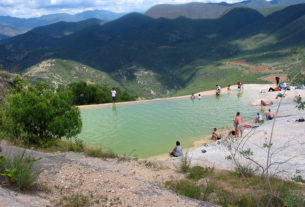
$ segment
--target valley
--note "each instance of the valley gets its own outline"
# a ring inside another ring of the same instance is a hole
[[[53,73],[50,77],[50,82],[55,80],[64,84],[73,81],[73,75],[67,75],[63,68],[77,68],[69,65],[76,65],[100,71],[104,78],[98,83],[122,87],[132,94],[142,98],[151,98],[183,95],[198,91],[213,89],[216,84],[226,85],[233,84],[240,80],[246,83],[265,83],[271,80],[274,75],[288,76],[290,70],[286,66],[291,65],[295,68],[299,68],[304,60],[304,51],[302,47],[305,43],[303,36],[305,31],[303,25],[305,17],[305,4],[290,6],[265,17],[257,11],[247,8],[234,8],[218,19],[210,19],[194,20],[181,17],[176,19],[154,19],[138,13],[131,13],[111,22],[105,23],[93,19],[75,23],[59,23],[37,28],[25,34],[0,42],[0,62],[5,70],[20,73],[27,71],[36,70],[33,74],[33,79],[42,79],[46,81],[49,73]],[[70,62],[63,64],[56,61],[52,64],[58,69],[48,73],[44,68],[42,74],[37,72],[37,65],[44,65],[44,61],[59,60]],[[92,75],[87,74],[92,78],[80,75],[76,80],[96,82]],[[240,59],[246,60],[246,64],[226,64]],[[299,61],[293,61],[297,56]],[[281,65],[286,65],[282,71]],[[300,52],[296,56],[296,51]]]

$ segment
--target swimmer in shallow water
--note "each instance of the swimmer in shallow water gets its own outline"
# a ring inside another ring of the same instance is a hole
[[[193,92],[190,98],[192,100],[196,99],[195,98],[195,96]]]

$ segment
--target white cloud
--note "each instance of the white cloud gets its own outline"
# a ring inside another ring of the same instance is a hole
[[[12,16],[21,17],[30,17],[39,16],[45,14],[64,12],[67,13],[75,13],[80,12],[85,10],[100,9],[109,10],[115,12],[125,12],[140,11],[144,11],[157,4],[178,4],[185,3],[194,2],[194,0],[0,0],[0,16],[8,15]],[[205,2],[203,3],[212,2],[220,2],[235,3],[243,0],[197,0],[197,2]]]

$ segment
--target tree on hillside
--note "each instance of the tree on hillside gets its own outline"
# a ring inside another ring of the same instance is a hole
[[[107,86],[101,86],[94,84],[88,84],[85,82],[76,82],[68,85],[66,89],[62,86],[60,86],[60,91],[64,90],[68,91],[70,90],[73,103],[77,105],[95,104],[104,103],[109,103],[112,101],[110,92],[111,90],[112,89]],[[118,102],[135,100],[136,97],[130,95],[127,91],[123,91],[119,88],[114,88],[117,92],[117,100]]]
[[[47,88],[45,84],[39,83],[34,86],[30,86],[24,87],[17,92],[6,97],[5,104],[3,111],[3,127],[7,132],[12,134],[14,138],[22,138],[24,142],[39,144],[43,143],[50,139],[63,137],[70,138],[80,133],[82,125],[79,109],[73,105],[69,94],[65,92],[59,92],[55,93]]]

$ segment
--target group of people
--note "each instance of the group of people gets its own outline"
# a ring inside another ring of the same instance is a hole
[[[222,90],[221,86],[217,84],[216,87],[216,96],[219,96],[220,95]],[[242,82],[240,81],[237,82],[238,90],[240,91],[242,87]],[[193,92],[190,98],[191,100],[195,100],[196,98],[195,94]],[[229,92],[231,91],[231,87],[229,84],[227,87],[227,91]],[[197,98],[200,100],[202,98],[201,94],[198,94]]]
[[[256,127],[254,126],[243,124],[243,119],[239,112],[237,112],[234,120],[233,121],[234,129],[233,129],[229,131],[227,136],[235,136],[236,138],[241,137],[242,137],[245,126],[247,128],[252,128]],[[221,135],[217,128],[214,128],[211,138],[213,140],[217,140],[221,139]],[[275,117],[274,111],[273,113],[270,108],[269,110],[268,108],[268,112],[265,114],[266,120],[273,120]],[[261,114],[258,112],[255,118],[255,123],[262,123],[263,119]]]
[[[229,131],[227,137],[228,135],[228,137],[232,135],[236,137],[242,136],[244,126],[243,123],[243,119],[239,112],[237,112],[234,120],[233,121],[234,129]],[[216,141],[217,140],[221,139],[221,135],[217,128],[214,128],[214,130],[212,134],[211,139]]]
[[[190,98],[192,99],[190,100],[195,100],[196,98],[196,97],[193,92]],[[201,93],[200,95],[199,93],[197,97],[200,101],[202,98]]]
[[[222,90],[220,85],[216,85],[216,95],[220,95],[221,94],[221,90]],[[240,91],[242,88],[242,83],[243,82],[239,81],[237,83],[238,90]],[[227,87],[227,91],[230,92],[231,88],[231,87],[229,84]]]
[[[237,112],[235,117],[233,121],[234,129],[230,130],[227,135],[229,138],[229,136],[242,137],[243,133],[245,127],[253,127],[254,129],[254,126],[246,125],[243,123],[243,119],[240,113],[241,112]],[[176,147],[169,153],[171,156],[178,157],[183,155],[182,150],[182,148],[179,141],[176,142]],[[222,138],[221,133],[216,129],[218,128],[214,128],[211,137],[212,140],[219,140]],[[274,119],[275,115],[271,110],[272,109],[268,109],[268,112],[265,114],[266,120],[270,120]],[[255,118],[255,123],[262,123],[263,119],[261,114],[258,112]],[[269,106],[273,104],[273,102],[269,102],[269,103],[262,100],[261,101],[261,106]],[[220,95],[221,93],[221,86],[217,85],[216,86],[216,95]],[[242,88],[242,82],[238,81],[237,85],[239,92]],[[194,94],[192,94],[191,97],[192,101],[196,98]],[[230,85],[229,84],[226,91],[230,91]],[[201,99],[201,95],[199,93],[198,95],[198,99]],[[280,86],[279,82],[279,78],[276,83]],[[287,87],[287,85],[283,84],[283,87]]]

